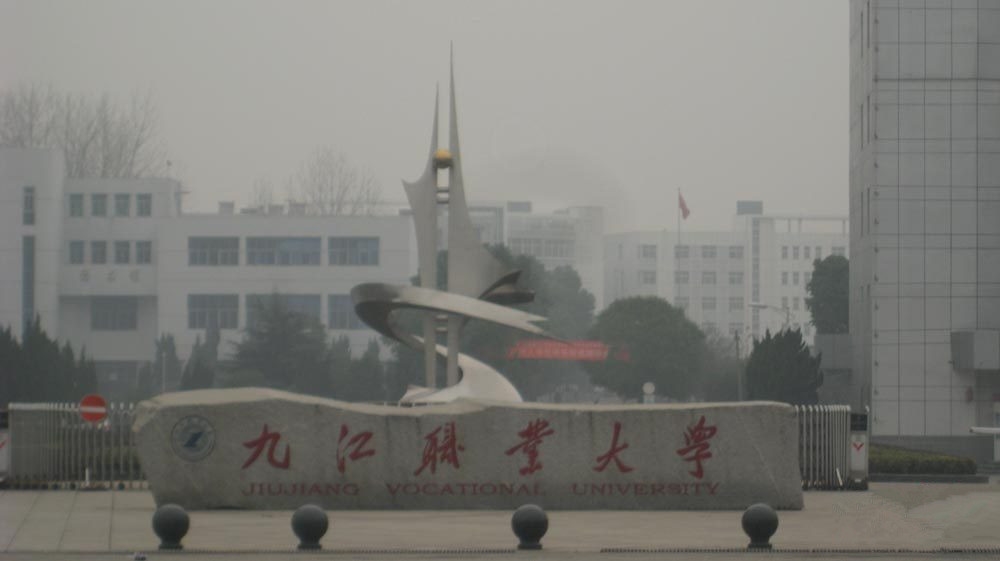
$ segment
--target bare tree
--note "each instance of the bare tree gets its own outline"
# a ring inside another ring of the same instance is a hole
[[[345,156],[329,147],[321,147],[303,164],[289,182],[290,198],[298,199],[307,204],[309,212],[322,215],[338,214],[343,215],[373,215],[381,201],[381,187],[373,175],[369,170],[360,169],[348,161]]]
[[[267,207],[275,202],[274,186],[270,178],[263,176],[258,176],[253,182],[250,200],[250,206],[254,208],[260,208],[267,209]]]
[[[62,98],[51,86],[32,84],[17,87],[0,94],[0,145],[19,147],[44,147],[49,145],[56,136],[55,130],[61,119],[59,114]]]
[[[106,94],[97,98],[56,92],[51,86],[23,85],[0,93],[0,144],[9,146],[62,148],[66,157],[67,175],[74,177],[145,177],[163,174],[166,160],[162,141],[158,133],[156,108],[150,93],[132,95],[127,104],[121,104]]]

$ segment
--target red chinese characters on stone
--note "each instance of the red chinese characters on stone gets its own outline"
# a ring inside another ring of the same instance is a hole
[[[336,457],[337,463],[337,469],[339,473],[344,474],[346,470],[346,464],[347,460],[355,461],[375,455],[376,451],[373,449],[366,448],[373,435],[372,431],[363,431],[350,437],[350,429],[347,424],[342,424],[339,435]]]
[[[702,479],[704,474],[702,461],[711,458],[712,454],[709,449],[710,445],[708,441],[715,436],[717,429],[714,425],[706,426],[705,421],[705,417],[701,416],[699,420],[696,424],[687,427],[684,437],[686,445],[676,450],[677,454],[683,457],[685,461],[691,462],[695,462],[695,469],[688,473],[698,479]]]
[[[621,430],[621,423],[615,420],[614,424],[612,441],[609,450],[604,454],[596,457],[597,465],[592,468],[597,472],[603,472],[613,460],[620,473],[626,473],[630,472],[635,469],[627,465],[619,458],[618,454],[628,448],[629,444],[625,442],[620,445],[618,443]]]
[[[465,450],[464,446],[458,444],[455,426],[455,422],[449,422],[439,426],[425,436],[425,445],[422,456],[422,462],[419,468],[414,471],[414,475],[418,475],[428,468],[432,474],[436,473],[437,463],[449,464],[456,468],[460,468],[458,453]]]
[[[290,446],[286,443],[283,459],[279,462],[275,455],[276,447],[282,435],[278,432],[270,432],[267,424],[264,424],[260,436],[255,439],[242,443],[245,448],[254,449],[240,469],[246,469],[257,460],[266,446],[268,447],[267,454],[267,461],[273,467],[281,469],[288,469],[290,465]]]
[[[554,429],[549,428],[549,422],[543,419],[538,419],[531,422],[522,430],[516,434],[523,439],[520,443],[505,451],[506,455],[511,456],[520,450],[528,457],[528,464],[518,470],[521,475],[529,475],[537,471],[542,470],[543,465],[538,459],[539,452],[538,447],[542,442],[543,438],[555,433]]]

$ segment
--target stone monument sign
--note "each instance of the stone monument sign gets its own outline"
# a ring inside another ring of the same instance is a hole
[[[531,404],[464,400],[412,408],[354,404],[272,390],[249,388],[164,394],[140,404],[135,424],[140,460],[157,503],[177,503],[189,509],[234,508],[259,509],[291,509],[310,502],[332,509],[510,509],[529,502],[551,509],[741,509],[760,501],[782,509],[801,509],[803,502],[798,465],[798,430],[792,406],[769,402],[611,406]]]

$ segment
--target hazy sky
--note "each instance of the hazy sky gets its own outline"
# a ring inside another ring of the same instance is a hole
[[[449,41],[454,41],[462,144],[468,196],[473,200],[533,200],[542,205],[609,204],[609,230],[675,228],[677,187],[682,189],[692,213],[684,227],[691,230],[728,228],[737,199],[763,199],[766,210],[846,214],[848,193],[848,9],[845,2],[792,0],[640,1],[286,1],[0,1],[0,88],[24,82],[50,83],[63,90],[128,96],[134,90],[152,90],[174,175],[187,185],[189,209],[212,210],[218,200],[247,201],[255,178],[268,177],[279,183],[319,145],[329,145],[375,173],[388,200],[404,200],[400,179],[415,179],[423,169],[436,82],[446,91]]]

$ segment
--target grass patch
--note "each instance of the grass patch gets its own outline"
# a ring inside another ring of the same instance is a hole
[[[977,470],[976,462],[970,458],[960,457],[931,452],[913,450],[881,445],[871,445],[869,459],[869,472],[883,474],[975,474]]]

